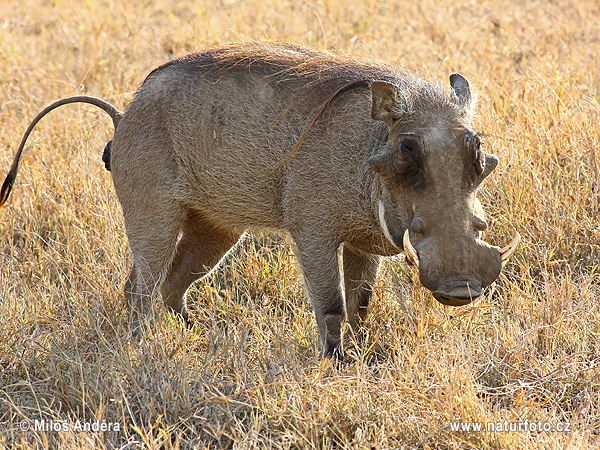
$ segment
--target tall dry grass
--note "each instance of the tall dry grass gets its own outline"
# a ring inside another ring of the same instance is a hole
[[[388,60],[431,78],[445,78],[455,70],[467,75],[479,93],[478,128],[487,134],[486,145],[501,158],[500,166],[485,184],[481,196],[490,220],[489,241],[504,244],[514,229],[523,235],[523,245],[500,279],[475,305],[455,309],[436,304],[399,259],[385,263],[371,308],[366,342],[349,349],[350,363],[336,370],[320,365],[313,313],[305,300],[286,237],[249,237],[211,279],[194,287],[189,296],[195,328],[188,330],[166,313],[140,345],[127,342],[125,306],[121,291],[129,263],[122,220],[109,175],[100,161],[101,149],[113,133],[108,119],[94,108],[70,106],[54,112],[39,125],[8,206],[0,212],[0,448],[244,448],[597,449],[600,445],[600,335],[599,100],[600,10],[596,0],[479,2],[462,0],[309,2],[242,0],[156,2],[5,0],[0,3],[0,167],[7,170],[23,130],[43,105],[78,92],[102,97],[124,108],[149,70],[172,57],[215,44],[247,39],[276,39]],[[527,421],[570,422],[571,432],[453,432],[452,422]],[[23,421],[44,420],[119,423],[120,431],[96,432],[19,430]]]

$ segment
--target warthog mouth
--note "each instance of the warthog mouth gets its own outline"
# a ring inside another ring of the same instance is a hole
[[[481,295],[482,291],[482,286],[480,281],[473,277],[469,276],[456,277],[448,278],[432,292],[435,299],[444,305],[457,306],[462,306],[470,303]],[[403,235],[403,245],[404,251],[409,262],[419,269],[420,261],[418,253],[411,243],[408,228]],[[521,238],[520,234],[516,232],[510,243],[505,247],[500,250],[500,257],[501,265],[504,266],[510,257],[515,253]]]
[[[462,306],[470,303],[481,295],[482,291],[481,283],[473,278],[469,278],[468,280],[460,280],[448,281],[433,292],[433,295],[436,300],[445,305],[456,306]]]
[[[449,297],[435,293],[433,293],[435,299],[439,302],[444,305],[451,306],[463,306],[468,304],[472,302],[473,299],[470,298],[466,299],[460,299],[452,297]]]

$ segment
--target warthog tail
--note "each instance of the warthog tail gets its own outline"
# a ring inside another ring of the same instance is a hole
[[[111,116],[115,129],[116,129],[123,114],[116,107],[105,101],[98,98],[87,96],[74,96],[59,100],[48,106],[38,114],[30,124],[23,136],[10,170],[5,179],[0,192],[0,208],[4,205],[11,191],[16,178],[23,151],[27,140],[29,136],[39,121],[47,114],[54,109],[67,104],[74,103],[86,103],[91,104],[100,108]]]

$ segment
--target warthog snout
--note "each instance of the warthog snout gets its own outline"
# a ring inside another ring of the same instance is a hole
[[[462,272],[469,272],[469,275],[447,274],[444,270],[444,260],[435,247],[427,240],[423,240],[415,246],[422,247],[420,251],[412,244],[408,228],[403,237],[403,247],[409,261],[418,268],[421,283],[432,292],[435,299],[444,305],[457,306],[462,306],[470,303],[481,295],[484,288],[488,286],[499,276],[502,266],[515,251],[520,240],[520,234],[516,233],[509,245],[502,249],[491,245],[477,238],[474,239],[475,246],[465,244],[461,249],[454,249],[449,258],[453,265],[459,261],[463,262]],[[438,254],[434,257],[427,257],[427,252],[431,253],[431,248]]]

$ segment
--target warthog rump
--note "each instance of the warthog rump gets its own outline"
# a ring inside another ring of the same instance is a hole
[[[470,302],[498,277],[503,263],[515,251],[519,235],[503,251],[479,239],[487,224],[475,192],[499,161],[482,150],[481,136],[473,130],[471,122],[473,103],[469,82],[459,74],[450,75],[450,88],[414,76],[394,66],[305,49],[293,45],[252,43],[211,49],[168,62],[149,74],[124,114],[102,100],[83,96],[63,99],[41,112],[26,131],[0,194],[1,207],[13,186],[26,139],[37,122],[49,111],[66,103],[87,102],[104,109],[112,118],[116,131],[102,158],[112,173],[116,193],[122,206],[133,263],[125,288],[132,329],[137,329],[159,293],[168,307],[188,319],[185,294],[191,283],[209,273],[247,230],[279,230],[290,234],[302,270],[306,291],[314,308],[325,355],[342,357],[342,324],[346,319],[355,331],[365,317],[382,256],[404,252],[418,268],[422,284],[443,304],[460,305]]]

